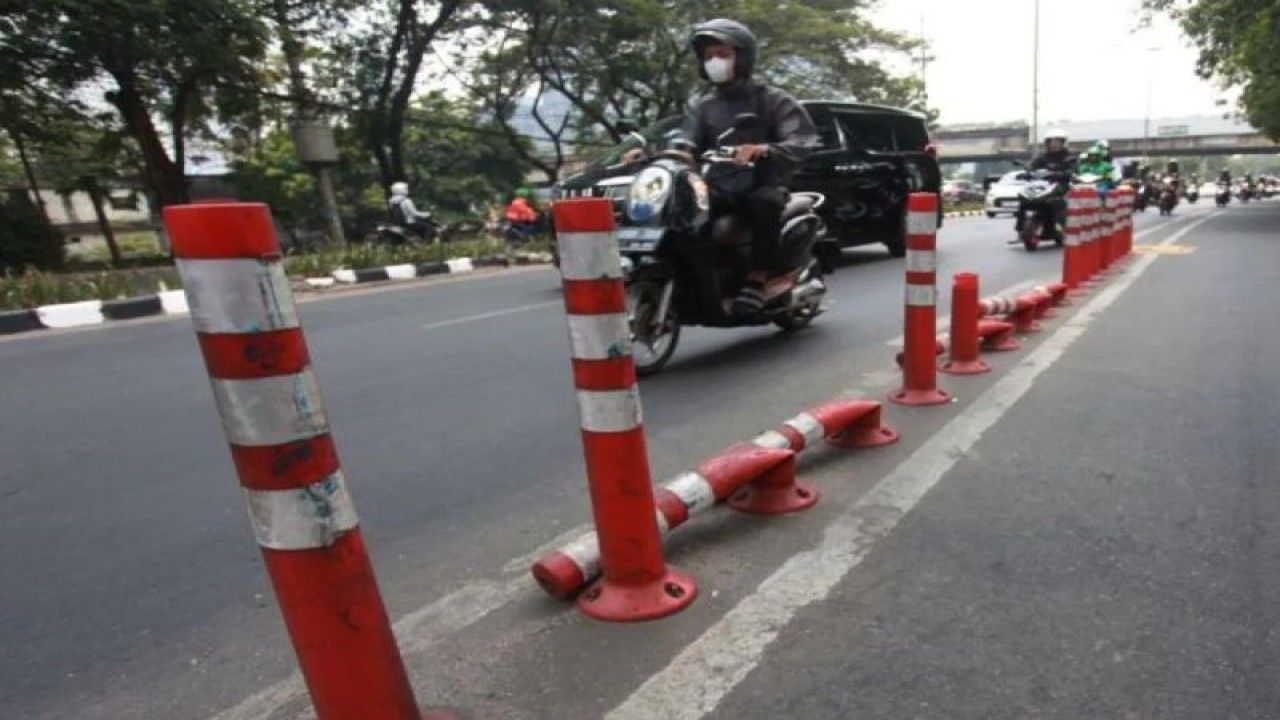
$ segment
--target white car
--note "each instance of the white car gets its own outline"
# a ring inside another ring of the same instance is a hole
[[[1019,174],[1026,171],[1019,170],[1007,173],[989,187],[985,197],[985,211],[988,218],[993,218],[1002,213],[1016,214],[1019,203],[1020,193],[1027,181],[1018,179]]]

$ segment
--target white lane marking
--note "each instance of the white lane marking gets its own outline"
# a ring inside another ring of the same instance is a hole
[[[1135,282],[1158,256],[1145,256],[1126,275],[1094,299],[992,387],[976,399],[969,410],[955,418],[828,526],[818,546],[792,557],[758,587],[623,702],[606,716],[606,720],[697,720],[707,715],[757,666],[765,650],[801,609],[825,598],[916,505],[1007,411],[1032,387],[1036,378],[1053,365],[1086,330],[1089,324]],[[1208,216],[1193,223],[1161,244],[1172,244],[1207,220]]]
[[[420,326],[421,330],[428,331],[461,325],[467,323],[529,312],[555,306],[563,306],[563,301],[557,300],[510,308],[432,323]]]
[[[1017,283],[995,293],[995,297],[1010,297],[1043,283],[1032,281]],[[938,318],[936,332],[940,334],[949,332],[951,316],[949,314]],[[1148,235],[1161,229],[1166,229],[1170,226],[1166,223],[1152,228],[1148,228],[1135,233],[1134,240],[1136,241]],[[904,347],[905,340],[904,336],[900,335],[886,342],[887,347],[899,349]],[[990,297],[991,295],[984,292],[983,297]]]

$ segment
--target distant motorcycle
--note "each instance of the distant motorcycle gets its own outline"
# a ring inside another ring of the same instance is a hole
[[[1027,181],[1019,193],[1019,202],[1014,229],[1027,252],[1036,252],[1042,239],[1050,239],[1061,245],[1064,239],[1062,224],[1065,218],[1066,196],[1069,189],[1070,175],[1046,169],[1039,169],[1019,174],[1019,179]]]
[[[1187,190],[1184,194],[1184,198],[1191,204],[1195,204],[1199,198],[1199,193],[1198,188],[1192,187]]]
[[[1161,181],[1158,204],[1160,215],[1165,216],[1171,215],[1178,203],[1177,182],[1172,176],[1165,176]]]
[[[1215,196],[1215,203],[1218,208],[1225,208],[1230,202],[1232,193],[1230,184],[1225,182],[1221,182],[1217,184],[1217,190]]]

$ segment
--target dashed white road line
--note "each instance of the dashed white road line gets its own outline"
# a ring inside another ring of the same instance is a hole
[[[765,650],[801,609],[826,597],[870,552],[1013,405],[1032,387],[1035,379],[1056,362],[1098,316],[1137,280],[1158,257],[1150,254],[1135,263],[1130,271],[1101,293],[974,402],[972,407],[949,423],[825,529],[823,538],[815,548],[792,557],[750,594],[606,716],[606,720],[698,720],[708,714],[757,666]],[[1194,221],[1161,244],[1172,245],[1207,220],[1213,215]]]
[[[456,326],[473,322],[524,313],[556,306],[563,306],[563,300],[557,300],[510,308],[431,323],[420,326],[421,330],[428,331]]]

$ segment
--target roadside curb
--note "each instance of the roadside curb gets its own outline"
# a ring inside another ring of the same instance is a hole
[[[24,310],[0,311],[0,336],[50,329],[77,328],[163,315],[182,315],[190,313],[183,290],[174,290],[151,295],[105,301],[98,300],[50,305]],[[328,277],[305,279],[306,284],[314,288],[332,287],[336,284],[356,284],[381,281],[409,280],[437,275],[471,273],[477,268],[523,266],[550,263],[551,255],[544,253],[523,253],[510,257],[495,255],[410,265],[401,265],[358,270],[336,270]]]
[[[476,268],[522,266],[551,263],[551,255],[546,253],[521,253],[509,257],[502,255],[491,255],[474,258],[462,258],[411,265],[400,265],[354,270],[336,270],[328,277],[305,279],[312,287],[331,287],[335,282],[346,285],[374,282],[409,280],[443,274],[463,274],[473,272]]]
[[[985,210],[976,210],[974,211],[961,211],[944,213],[944,218],[951,218],[974,217],[985,215]]]

